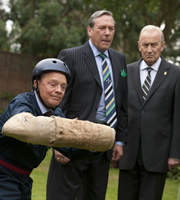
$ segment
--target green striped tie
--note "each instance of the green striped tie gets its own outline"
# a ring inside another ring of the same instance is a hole
[[[116,107],[115,103],[115,99],[113,91],[113,87],[112,82],[108,65],[106,58],[107,57],[103,54],[98,55],[102,58],[102,63],[103,77],[104,87],[105,95],[104,93],[105,98],[106,114],[106,120],[107,124],[109,124],[113,129],[116,125],[117,121]]]

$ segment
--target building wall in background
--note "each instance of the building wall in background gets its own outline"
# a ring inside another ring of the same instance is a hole
[[[32,86],[31,79],[32,70],[37,62],[40,60],[39,58],[26,55],[16,54],[8,52],[1,52],[0,50],[0,113],[5,108],[10,100],[19,93],[23,92],[27,92],[31,90]]]

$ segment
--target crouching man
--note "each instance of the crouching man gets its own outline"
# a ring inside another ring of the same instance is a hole
[[[5,199],[12,200],[30,200],[31,198],[32,180],[29,176],[33,169],[37,167],[45,157],[48,147],[40,145],[34,145],[22,142],[13,138],[5,136],[2,132],[2,128],[5,122],[10,118],[16,114],[23,112],[28,112],[36,116],[47,116],[51,114],[57,116],[64,117],[64,116],[61,110],[58,106],[62,100],[68,83],[70,79],[70,72],[68,68],[65,63],[58,59],[50,58],[39,61],[36,65],[32,73],[32,84],[33,88],[31,92],[23,93],[16,96],[9,104],[5,110],[0,117],[0,199],[5,200]]]

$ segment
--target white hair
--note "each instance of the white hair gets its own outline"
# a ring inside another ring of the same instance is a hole
[[[161,29],[160,28],[160,27],[153,25],[148,25],[143,28],[142,29],[139,36],[139,42],[141,37],[141,36],[143,32],[148,31],[146,32],[158,31],[160,34],[161,42],[164,42],[164,35]]]

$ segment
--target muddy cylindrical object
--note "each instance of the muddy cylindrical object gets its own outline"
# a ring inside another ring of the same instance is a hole
[[[4,135],[9,136],[24,142],[34,144],[45,145],[51,147],[71,147],[90,150],[101,151],[105,151],[110,149],[113,147],[115,140],[115,130],[108,126],[87,121],[75,119],[70,119],[54,116],[48,117],[40,116],[36,117],[29,113],[24,112],[16,115],[10,118],[4,125],[2,131]]]

